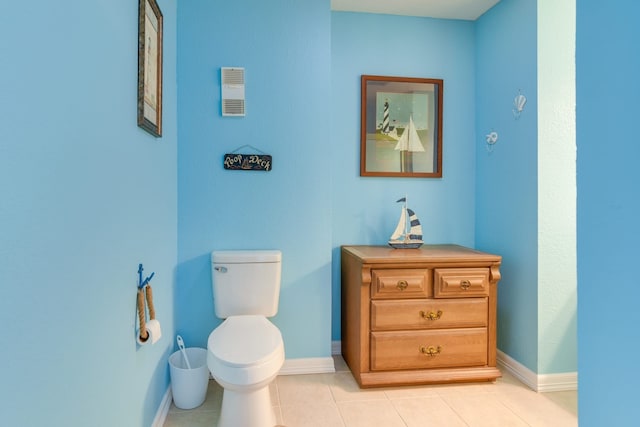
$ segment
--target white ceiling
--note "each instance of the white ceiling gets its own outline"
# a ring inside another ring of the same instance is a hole
[[[485,12],[499,2],[499,0],[331,0],[331,9],[335,11],[342,11],[363,12],[387,14],[428,17],[450,19],[475,20]]]

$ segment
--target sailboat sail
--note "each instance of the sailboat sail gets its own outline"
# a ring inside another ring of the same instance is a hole
[[[396,145],[395,150],[401,151],[418,152],[424,152],[425,150],[421,142],[411,116],[410,118],[409,124],[402,134]]]
[[[397,240],[401,238],[406,232],[406,211],[403,206],[401,213],[400,219],[395,230],[389,239],[393,240]]]
[[[408,236],[410,240],[422,240],[422,228],[419,220],[416,215],[414,211],[408,208],[407,209],[407,213],[409,214],[410,224],[410,231]]]
[[[400,218],[396,228],[390,238],[389,245],[395,248],[418,248],[423,244],[422,237],[422,228],[419,220],[413,210],[407,208],[406,197],[398,200],[397,202],[404,202],[401,212]]]

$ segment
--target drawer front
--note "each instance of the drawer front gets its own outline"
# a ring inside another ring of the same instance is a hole
[[[379,300],[371,302],[371,330],[429,329],[448,328],[487,327],[488,298],[468,298],[466,299],[434,299],[412,300]]]
[[[379,270],[372,270],[371,297],[375,299],[404,298],[422,298],[433,296],[432,285],[432,277],[431,270],[425,269],[383,269]]]
[[[485,296],[489,295],[489,268],[449,268],[447,269],[435,269],[435,277],[434,296],[437,298],[447,297],[454,298]]]
[[[483,366],[487,364],[487,333],[486,328],[472,328],[468,329],[455,329],[431,331],[395,332],[371,332],[371,371],[387,370],[418,369],[472,366]]]

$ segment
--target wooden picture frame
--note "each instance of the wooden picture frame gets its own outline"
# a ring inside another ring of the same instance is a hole
[[[156,0],[139,0],[138,45],[138,126],[157,137],[162,137],[162,103],[163,35],[163,17]]]
[[[361,75],[361,144],[360,175],[376,177],[409,177],[442,178],[442,128],[443,106],[443,80],[439,79]]]

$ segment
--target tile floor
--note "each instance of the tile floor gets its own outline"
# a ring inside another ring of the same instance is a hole
[[[288,427],[367,427],[375,426],[394,427],[440,426],[445,427],[525,426],[546,427],[568,427],[577,426],[577,391],[545,393],[535,393],[506,372],[494,383],[484,383],[372,389],[363,390],[358,387],[342,358],[335,357],[336,373],[287,376],[279,376],[270,387],[274,408],[279,424]],[[206,401],[200,407],[190,410],[180,410],[172,404],[163,427],[216,427],[221,404],[222,390],[215,381],[210,380]]]

